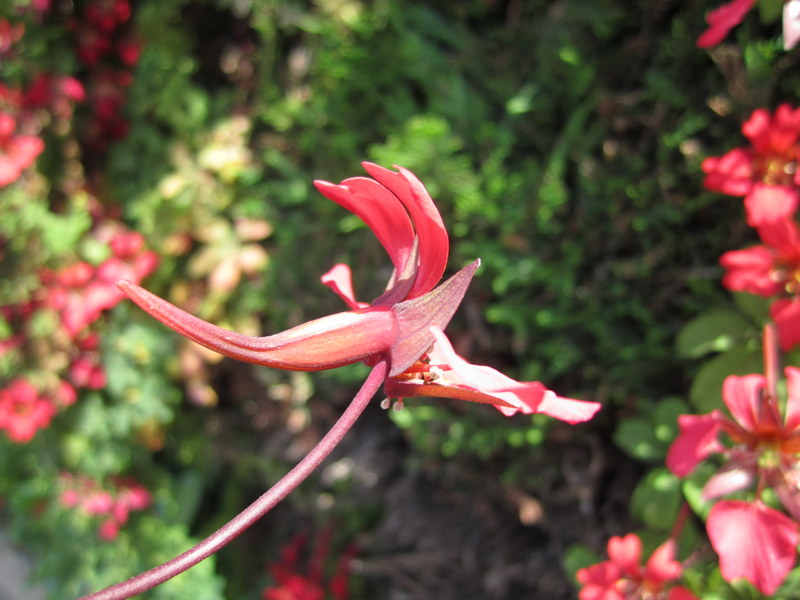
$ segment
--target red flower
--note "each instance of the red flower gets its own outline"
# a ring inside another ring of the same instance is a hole
[[[733,291],[742,291],[769,298],[778,297],[771,307],[771,315],[777,326],[781,348],[785,351],[800,343],[800,266],[800,230],[794,220],[786,218],[763,225],[757,229],[764,244],[746,249],[726,252],[719,261],[727,270],[722,282],[724,286]]]
[[[107,489],[98,482],[85,476],[76,476],[65,472],[60,477],[62,489],[60,496],[60,503],[67,508],[77,508],[87,515],[104,517],[98,530],[101,539],[109,541],[117,537],[120,529],[128,520],[131,511],[138,511],[146,508],[153,502],[149,491],[133,479],[115,478]]]
[[[632,600],[642,598],[657,600],[697,600],[696,596],[684,587],[668,585],[680,577],[682,572],[682,565],[674,559],[675,551],[675,542],[670,539],[654,551],[644,567],[640,566],[641,560],[642,546],[640,538],[634,534],[629,534],[624,537],[611,537],[607,549],[610,560],[579,570],[576,577],[583,586],[579,593],[579,600]]]
[[[270,566],[269,570],[277,585],[265,587],[262,593],[263,600],[322,600],[327,597],[337,600],[348,600],[348,590],[349,568],[356,549],[352,546],[346,549],[339,557],[335,572],[326,583],[324,576],[326,562],[330,553],[330,543],[332,532],[330,528],[326,528],[317,536],[316,545],[305,569],[300,568],[300,557],[307,544],[307,535],[297,534],[281,551],[281,560]],[[331,596],[325,595],[327,590]]]
[[[727,269],[722,281],[724,286],[733,291],[742,291],[768,298],[784,294],[794,297],[800,292],[800,239],[800,230],[792,219],[782,219],[759,227],[758,232],[764,244],[746,249],[726,252],[720,259],[720,264]]]
[[[13,24],[4,18],[0,18],[0,57],[7,59],[13,57],[12,49],[15,43],[20,40],[24,33],[25,28],[23,23]]]
[[[115,234],[108,242],[112,255],[96,268],[83,261],[66,267],[55,273],[44,273],[42,278],[47,288],[46,305],[59,312],[62,325],[69,335],[75,338],[100,316],[104,310],[111,309],[125,297],[116,285],[117,280],[124,278],[139,282],[154,270],[158,262],[158,256],[144,247],[144,240],[140,234],[122,231]]]
[[[32,165],[37,157],[44,149],[44,143],[40,138],[28,135],[15,135],[16,119],[9,114],[0,111],[0,188],[17,180],[25,169]]]
[[[38,430],[48,426],[56,412],[56,408],[52,402],[41,397],[35,386],[23,379],[14,379],[7,388],[0,389],[0,429],[4,429],[11,440],[18,443],[27,443],[32,439]]]
[[[713,453],[720,453],[727,459],[722,468],[707,481],[702,494],[708,499],[747,489],[761,479],[771,486],[785,508],[796,520],[800,519],[800,469],[797,458],[800,453],[800,369],[788,366],[785,370],[788,392],[783,418],[777,398],[768,389],[767,379],[763,375],[729,376],[723,384],[723,399],[733,418],[728,418],[719,411],[703,415],[681,415],[679,419],[680,433],[668,452],[667,467],[680,477],[690,474],[700,462]],[[717,503],[707,522],[708,533],[716,550],[720,556],[723,576],[727,579],[745,577],[765,594],[772,594],[793,566],[796,558],[797,526],[790,518],[760,504],[726,501]],[[734,521],[747,528],[748,535],[737,526],[735,537],[725,531]],[[723,431],[733,443],[732,447],[725,446],[717,439]],[[754,540],[752,544],[741,544],[742,539]]]
[[[707,189],[735,196],[744,196],[748,224],[755,227],[790,216],[796,211],[798,204],[798,186],[800,176],[797,172],[797,163],[800,150],[800,109],[792,109],[788,104],[781,104],[772,116],[764,109],[756,109],[741,129],[751,143],[751,148],[737,148],[720,157],[709,157],[703,161],[702,168],[706,175],[704,184]]]
[[[365,162],[364,167],[373,178],[355,177],[336,185],[319,181],[315,185],[326,196],[359,216],[372,230],[391,258],[395,270],[384,293],[370,304],[358,303],[354,297],[349,268],[339,264],[322,278],[353,310],[317,319],[281,333],[259,338],[245,336],[205,323],[126,280],[119,287],[147,312],[188,338],[222,354],[251,363],[292,370],[322,370],[362,361],[372,365],[386,361],[390,367],[384,390],[392,397],[431,396],[455,398],[493,404],[509,415],[517,411],[542,412],[572,423],[589,419],[599,408],[599,404],[559,398],[538,382],[517,382],[487,367],[471,365],[456,355],[442,332],[459,306],[478,264],[477,260],[437,287],[448,260],[449,242],[440,214],[421,182],[410,172],[401,168],[396,172]]]
[[[72,116],[73,104],[85,100],[85,91],[83,86],[77,79],[67,76],[55,76],[42,73],[35,78],[24,95],[24,105],[28,108],[48,108],[51,114],[67,120]]]

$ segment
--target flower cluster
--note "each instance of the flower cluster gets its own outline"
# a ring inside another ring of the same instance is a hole
[[[128,123],[123,113],[127,91],[133,81],[133,68],[138,62],[142,44],[130,33],[128,25],[131,18],[131,8],[128,0],[92,0],[83,4],[82,10],[69,18],[67,24],[74,37],[74,49],[76,56],[86,69],[82,77],[87,90],[87,100],[91,110],[91,115],[81,132],[84,144],[95,153],[105,151],[109,142],[124,137],[128,131]]]
[[[788,395],[782,412],[776,383],[761,375],[729,376],[723,385],[723,398],[731,417],[717,410],[705,415],[683,415],[679,418],[680,434],[671,446],[667,458],[667,467],[680,477],[688,475],[704,460],[714,453],[723,456],[723,466],[708,480],[703,489],[703,498],[710,500],[756,487],[757,496],[754,501],[722,500],[716,502],[709,513],[706,525],[710,540],[720,559],[721,572],[727,580],[745,578],[764,594],[772,594],[795,565],[800,521],[800,496],[798,492],[800,473],[800,368],[786,367],[785,372]],[[767,505],[760,497],[761,490],[771,486],[789,516]],[[746,539],[754,543],[741,543]],[[721,436],[729,443],[723,444]]]
[[[0,307],[0,315],[11,327],[12,335],[0,340],[0,356],[15,353],[31,366],[31,380],[37,380],[36,387],[27,380],[17,380],[0,390],[1,428],[6,430],[10,439],[16,442],[28,442],[37,430],[47,426],[59,408],[70,405],[75,401],[77,388],[99,389],[105,386],[106,378],[100,362],[99,337],[92,327],[105,311],[119,303],[124,297],[115,284],[121,276],[140,281],[154,270],[158,262],[157,255],[144,247],[144,240],[140,234],[127,231],[118,224],[104,223],[91,232],[95,242],[106,245],[109,256],[96,267],[82,260],[66,266],[56,271],[44,270],[39,274],[39,287],[27,302]],[[37,318],[45,314],[52,315],[55,329],[44,339],[35,332]]]
[[[26,443],[32,439],[38,430],[47,427],[60,406],[65,406],[73,403],[75,399],[74,389],[64,382],[57,391],[57,395],[50,397],[41,395],[35,386],[25,379],[17,378],[4,388],[0,390],[0,429],[5,430],[10,440],[16,443]]]
[[[706,174],[705,185],[708,189],[745,197],[744,203],[748,224],[756,229],[763,244],[748,249],[731,251],[724,254],[720,261],[726,272],[722,285],[733,291],[742,291],[773,299],[771,315],[777,325],[782,349],[789,350],[800,342],[800,286],[800,231],[794,217],[798,207],[800,188],[800,174],[797,169],[800,152],[800,111],[783,103],[772,115],[763,109],[757,109],[743,126],[743,132],[752,144],[749,148],[736,148],[722,156],[704,159],[702,167]]]
[[[707,15],[708,28],[697,40],[697,46],[703,48],[711,47],[720,43],[736,25],[740,23],[755,4],[757,0],[733,0],[712,11]],[[788,50],[794,47],[800,39],[800,0],[783,0],[784,4],[782,17],[783,25],[783,41],[784,49]]]
[[[305,570],[300,566],[301,559],[308,544],[308,536],[304,534],[295,535],[281,550],[279,561],[269,566],[269,571],[276,583],[265,588],[262,593],[263,600],[324,600],[328,597],[332,600],[346,600],[349,596],[349,576],[351,563],[356,553],[356,546],[349,546],[338,557],[333,574],[328,578],[324,577],[329,556],[332,533],[331,528],[326,528],[317,537],[313,554],[308,558]]]
[[[668,540],[655,550],[644,566],[641,565],[642,553],[642,542],[636,534],[629,534],[623,537],[613,537],[608,540],[607,551],[609,560],[579,570],[576,576],[582,587],[579,593],[579,600],[697,600],[696,596],[684,587],[673,584],[681,577],[683,569],[681,563],[675,560],[675,540]]]
[[[18,180],[24,171],[33,164],[46,147],[41,135],[46,127],[60,131],[68,130],[73,113],[74,103],[84,101],[85,93],[82,84],[71,76],[46,73],[39,73],[34,75],[27,88],[0,83],[0,187],[6,186]],[[0,56],[14,56],[15,46],[22,38],[25,32],[25,23],[13,23],[0,17]]]
[[[101,539],[108,541],[115,539],[121,527],[127,523],[131,511],[140,511],[151,505],[152,499],[150,492],[139,483],[131,479],[115,479],[107,486],[102,486],[99,482],[84,476],[62,473],[60,479],[61,494],[60,501],[64,507],[78,510],[87,515],[102,517],[99,532]]]
[[[17,130],[17,119],[11,114],[0,111],[0,187],[5,186],[19,179],[23,171],[33,164],[44,148],[44,143],[39,137],[32,135],[20,135]]]

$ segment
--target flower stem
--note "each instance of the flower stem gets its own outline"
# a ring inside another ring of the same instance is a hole
[[[778,347],[778,342],[774,323],[769,323],[764,327],[763,334],[763,353],[767,392],[770,398],[770,404],[777,408],[777,381],[779,376],[780,364],[780,355]]]
[[[364,410],[385,379],[389,369],[388,361],[381,361],[374,368],[346,410],[330,430],[306,456],[288,473],[254,502],[225,525],[195,546],[169,561],[132,578],[81,598],[80,600],[123,600],[146,591],[180,574],[221,549],[267,513],[312,473],[340,442]]]

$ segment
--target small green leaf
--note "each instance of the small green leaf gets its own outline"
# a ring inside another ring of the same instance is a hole
[[[680,480],[666,468],[661,467],[650,471],[637,485],[631,497],[631,513],[649,527],[657,530],[666,531],[671,530],[681,504],[681,491]]]
[[[753,324],[736,311],[724,309],[716,309],[705,313],[692,320],[683,327],[678,334],[676,342],[676,349],[679,356],[690,358],[697,358],[713,352],[726,351],[755,332]]]
[[[682,490],[685,497],[692,510],[705,521],[711,508],[714,504],[714,500],[706,500],[702,498],[702,490],[708,480],[716,471],[716,467],[708,463],[701,463],[697,468],[684,479],[682,486]]]
[[[722,386],[725,379],[731,375],[743,375],[751,373],[759,373],[763,371],[761,354],[758,350],[741,347],[735,347],[730,350],[711,359],[700,368],[693,381],[690,390],[690,402],[698,412],[703,413],[722,407]]]
[[[746,317],[751,319],[755,324],[760,325],[766,322],[769,318],[769,308],[771,304],[771,300],[760,296],[744,292],[735,292],[731,294],[736,308]]]
[[[577,572],[581,569],[600,562],[604,559],[588,547],[581,544],[573,544],[566,549],[563,560],[563,565],[564,569],[570,576],[574,578]]]
[[[656,406],[653,417],[654,425],[654,434],[657,440],[664,444],[670,444],[675,438],[678,432],[677,419],[679,415],[689,412],[690,410],[686,403],[681,398],[670,397],[660,400]]]
[[[634,458],[643,461],[657,461],[664,457],[666,450],[665,446],[658,442],[654,434],[653,425],[650,421],[644,418],[634,417],[622,421],[614,433],[614,441],[621,449]]]

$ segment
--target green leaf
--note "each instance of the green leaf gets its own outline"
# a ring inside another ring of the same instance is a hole
[[[703,413],[722,407],[722,386],[725,379],[731,375],[743,375],[751,373],[761,373],[763,369],[761,353],[757,350],[743,347],[735,347],[730,350],[711,359],[702,366],[694,378],[690,390],[690,402],[698,412]]]
[[[708,463],[701,463],[697,468],[684,479],[682,486],[682,490],[685,497],[692,510],[705,521],[711,508],[715,501],[713,500],[706,500],[702,498],[702,490],[708,480],[716,471],[716,467]]]
[[[566,549],[563,560],[563,568],[573,579],[579,570],[602,561],[602,557],[588,547],[581,544],[573,544]]]
[[[731,295],[737,309],[745,316],[749,318],[760,327],[764,323],[769,320],[769,308],[771,304],[771,300],[760,296],[744,292],[734,292]]]
[[[649,527],[657,530],[666,531],[671,530],[681,504],[681,490],[680,479],[665,468],[661,467],[650,471],[637,485],[631,497],[631,513]]]
[[[760,0],[758,3],[758,11],[761,22],[767,24],[776,22],[782,15],[784,0]]]
[[[634,458],[643,461],[657,461],[665,456],[665,447],[655,437],[652,421],[644,418],[634,417],[622,421],[614,433],[614,441],[621,449]]]
[[[677,419],[679,415],[689,412],[689,408],[682,398],[669,397],[661,400],[656,406],[653,417],[654,425],[654,433],[657,440],[663,444],[667,445],[671,443],[677,435],[678,431]]]
[[[716,309],[705,313],[690,321],[679,331],[676,342],[676,350],[679,356],[689,358],[697,358],[713,352],[722,352],[730,349],[739,342],[745,339],[754,332],[753,324],[736,311],[724,309]]]

